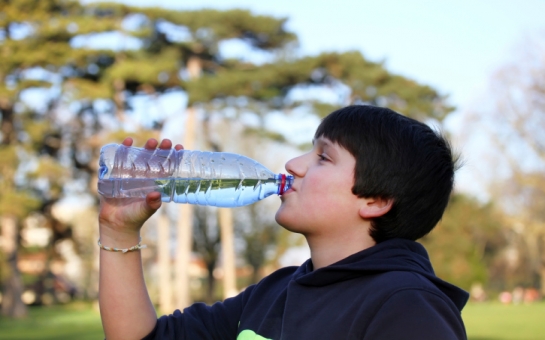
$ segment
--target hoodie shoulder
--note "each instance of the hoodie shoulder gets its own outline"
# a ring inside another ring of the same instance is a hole
[[[383,298],[387,299],[398,292],[403,291],[418,291],[433,294],[444,300],[447,305],[459,311],[464,307],[470,295],[463,290],[453,285],[434,276],[432,277],[415,272],[405,271],[392,271],[378,274],[372,284],[382,291]]]
[[[437,288],[430,280],[423,275],[416,272],[408,271],[387,271],[377,275],[374,283],[379,286],[386,291],[387,290],[393,293],[397,290],[410,289],[437,290]]]
[[[419,287],[415,286],[411,288],[407,286],[392,293],[379,307],[364,334],[363,339],[419,339],[424,340],[441,339],[450,340],[467,339],[460,311],[442,294],[426,287]]]

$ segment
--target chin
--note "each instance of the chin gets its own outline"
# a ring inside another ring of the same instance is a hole
[[[297,218],[297,216],[292,216],[292,218],[291,218],[285,214],[282,214],[281,208],[276,214],[275,217],[276,222],[285,229],[291,232],[305,234],[305,228],[298,223],[296,222],[300,222],[300,218]]]
[[[276,211],[275,218],[276,222],[283,227],[284,227],[284,225],[282,215],[282,208],[281,206],[277,212]]]

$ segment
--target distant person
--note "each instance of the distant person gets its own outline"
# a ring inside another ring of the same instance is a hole
[[[540,299],[540,294],[538,290],[534,288],[528,288],[524,290],[524,294],[523,301],[526,303],[532,303]]]
[[[522,287],[518,286],[514,288],[512,294],[511,293],[513,305],[514,304],[519,304],[523,302],[524,297],[525,293],[525,289]]]
[[[315,134],[312,150],[287,162],[286,170],[294,176],[293,187],[282,195],[276,221],[287,230],[304,235],[310,247],[311,258],[299,267],[287,267],[278,270],[236,296],[210,306],[200,303],[157,319],[144,282],[140,252],[116,253],[102,250],[100,256],[100,306],[103,325],[107,339],[290,339],[467,339],[460,312],[470,297],[466,292],[436,277],[424,246],[414,241],[431,232],[441,218],[453,189],[455,162],[448,142],[426,125],[385,108],[362,105],[346,107],[330,114],[321,122]],[[100,214],[100,241],[107,246],[125,248],[138,244],[142,225],[161,205],[160,194],[155,192],[147,195],[146,199],[101,199]],[[157,141],[150,138],[144,146],[148,149],[168,149],[173,146],[170,140]],[[122,143],[127,146],[133,145],[129,137]]]

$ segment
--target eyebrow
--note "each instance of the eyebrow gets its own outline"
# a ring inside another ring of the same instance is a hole
[[[330,140],[326,138],[321,137],[317,139],[313,139],[313,146],[315,146],[318,142],[318,146],[323,149],[327,148],[327,152],[330,156],[334,157],[338,157],[338,152],[334,146],[336,143],[331,142]]]
[[[314,146],[317,142],[318,143],[325,146],[331,146],[333,143],[326,138],[321,137],[317,139],[313,138],[312,143]]]

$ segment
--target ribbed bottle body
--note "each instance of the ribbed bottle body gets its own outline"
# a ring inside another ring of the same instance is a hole
[[[149,150],[114,144],[103,146],[101,151],[98,188],[99,193],[105,197],[125,198],[130,197],[145,197],[149,192],[156,191],[161,193],[162,201],[224,207],[233,207],[251,204],[274,194],[281,194],[291,186],[292,177],[273,173],[259,163],[247,157],[230,153],[181,150]]]

